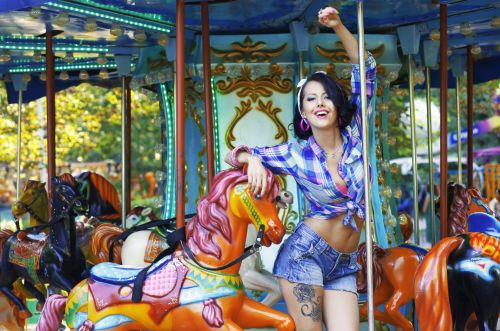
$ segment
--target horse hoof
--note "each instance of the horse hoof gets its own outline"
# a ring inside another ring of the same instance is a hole
[[[31,317],[32,315],[29,310],[21,310],[20,312],[19,310],[19,315],[18,315],[20,319],[27,319]]]

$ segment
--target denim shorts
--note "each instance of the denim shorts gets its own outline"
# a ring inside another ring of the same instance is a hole
[[[357,261],[357,252],[347,253],[339,253],[333,248],[322,238],[302,221],[293,233],[283,244],[280,248],[273,270],[273,275],[286,279],[291,282],[323,287],[326,290],[338,290],[350,292],[357,294],[356,278],[356,274],[360,267]]]

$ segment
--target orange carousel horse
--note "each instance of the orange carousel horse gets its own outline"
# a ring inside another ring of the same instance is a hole
[[[281,331],[294,330],[293,320],[286,314],[274,310],[247,297],[240,277],[238,273],[242,257],[250,254],[262,244],[280,243],[285,233],[285,229],[278,216],[277,209],[278,184],[273,175],[268,171],[269,194],[258,198],[252,195],[246,186],[247,176],[241,169],[225,170],[215,176],[211,191],[199,201],[197,210],[198,214],[189,221],[185,229],[186,241],[180,240],[183,249],[172,255],[161,256],[148,269],[135,268],[109,263],[101,263],[92,269],[90,278],[81,282],[70,292],[68,297],[54,296],[48,300],[37,329],[45,331],[57,330],[64,314],[67,326],[74,330],[112,329],[118,331],[143,329],[154,330],[240,330],[246,328],[273,327]],[[260,229],[256,244],[244,249],[248,224]]]
[[[373,250],[374,312],[375,319],[401,328],[406,331],[413,330],[413,323],[404,317],[399,308],[415,298],[414,287],[415,276],[427,251],[415,245],[405,244],[392,248],[384,249],[373,243]],[[448,186],[449,225],[448,234],[457,235],[468,231],[467,215],[480,211],[492,213],[482,199],[477,189],[469,188],[450,182]],[[358,292],[366,292],[366,246],[363,242],[358,249],[358,262],[363,267],[358,274]],[[409,215],[400,216],[400,223],[405,241],[410,237],[413,227]],[[367,302],[360,309],[360,314],[364,316],[368,315]],[[381,311],[377,307],[385,302],[385,311]]]

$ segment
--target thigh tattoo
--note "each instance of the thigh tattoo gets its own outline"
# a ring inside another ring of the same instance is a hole
[[[302,315],[307,317],[311,317],[315,321],[321,321],[321,310],[320,301],[321,297],[314,298],[316,296],[314,287],[311,285],[301,284],[297,284],[293,289],[293,293],[296,297],[298,302],[302,303],[301,310]]]

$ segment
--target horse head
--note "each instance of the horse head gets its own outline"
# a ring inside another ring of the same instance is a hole
[[[450,182],[448,185],[447,197],[448,201],[448,216],[449,222],[448,231],[448,235],[451,236],[462,234],[468,232],[468,225],[467,220],[469,214],[477,212],[484,212],[491,215],[495,214],[487,205],[482,198],[479,190],[475,188],[467,188],[461,184]],[[436,212],[439,218],[440,216],[440,197],[436,201]]]
[[[246,173],[241,169],[232,169],[223,171],[216,175],[210,190],[198,203],[197,215],[190,220],[186,226],[187,242],[192,251],[198,253],[204,253],[217,259],[221,258],[224,247],[234,247],[239,239],[244,246],[247,227],[251,224],[258,229],[263,227],[262,243],[267,246],[273,243],[280,243],[285,233],[285,229],[278,215],[277,204],[283,205],[291,201],[291,193],[279,193],[279,183],[269,171],[267,178],[269,191],[263,196],[254,196],[248,189]],[[237,228],[241,231],[236,236]]]
[[[17,219],[26,213],[29,213],[38,223],[43,224],[48,223],[48,203],[47,192],[45,188],[45,183],[33,180],[28,180],[18,200],[12,207],[12,214]],[[31,226],[37,224],[29,224]]]
[[[54,216],[61,216],[62,213],[77,215],[87,215],[89,209],[87,201],[84,196],[80,194],[77,183],[72,175],[66,173],[59,176],[54,176],[52,179],[52,213],[51,218]]]
[[[259,194],[255,195],[250,191],[246,182],[240,181],[232,187],[229,193],[229,202],[231,210],[234,215],[245,221],[249,224],[254,226],[258,231],[262,226],[264,231],[262,241],[265,246],[270,246],[271,243],[278,244],[282,241],[285,231],[282,221],[279,219],[277,207],[285,208],[292,203],[293,197],[289,191],[279,190],[279,185],[270,171],[268,173],[268,184],[270,188],[267,193],[263,196]],[[246,181],[246,175],[244,177]]]

